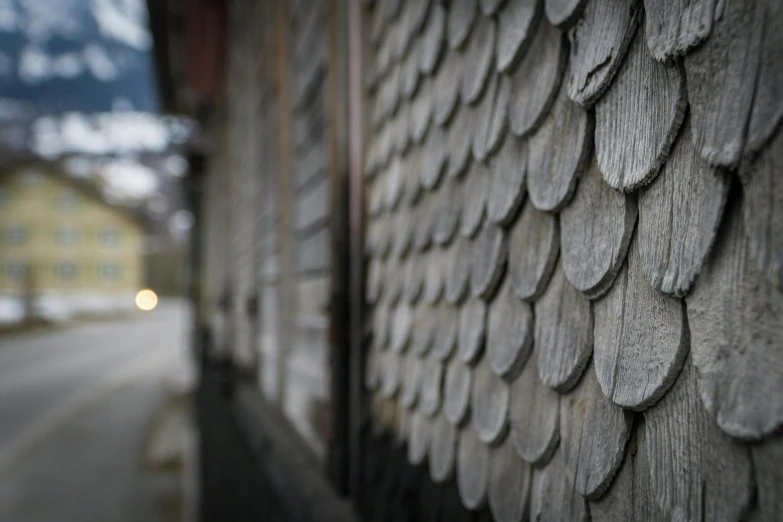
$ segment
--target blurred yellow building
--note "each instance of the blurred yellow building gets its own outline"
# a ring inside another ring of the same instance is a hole
[[[65,176],[51,166],[19,167],[0,175],[0,299],[4,299],[6,308],[22,306],[26,313],[57,319],[65,319],[74,315],[108,312],[132,308],[135,293],[143,286],[144,231],[141,220],[124,207],[112,206],[101,197],[99,191]]]

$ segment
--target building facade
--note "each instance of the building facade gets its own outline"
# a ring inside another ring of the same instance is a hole
[[[27,166],[13,169],[3,174],[0,184],[0,294],[4,299],[20,300],[33,299],[33,313],[54,318],[66,318],[75,314],[133,309],[133,297],[143,284],[144,231],[140,220],[126,211],[111,206],[95,194],[46,166]]]
[[[341,0],[302,2],[233,0],[224,2],[171,2],[166,17],[153,9],[153,28],[168,51],[164,58],[175,108],[200,115],[213,140],[198,151],[201,167],[194,182],[201,233],[195,260],[202,276],[195,291],[205,367],[233,368],[237,389],[222,405],[249,439],[273,446],[278,426],[294,427],[311,459],[364,520],[779,520],[783,515],[783,241],[783,196],[778,171],[783,159],[783,46],[775,27],[783,18],[780,2],[646,2],[523,0]],[[304,482],[244,479],[225,468],[207,467],[201,479],[209,485],[212,473],[262,497],[309,494]],[[295,520],[333,520],[311,512],[293,510]],[[203,447],[218,453],[229,449],[210,438]],[[186,21],[178,33],[167,16]]]

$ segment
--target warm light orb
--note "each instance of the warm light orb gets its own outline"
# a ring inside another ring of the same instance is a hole
[[[141,289],[136,295],[135,300],[135,304],[137,308],[143,311],[151,311],[156,308],[158,302],[158,298],[154,291],[147,289]]]

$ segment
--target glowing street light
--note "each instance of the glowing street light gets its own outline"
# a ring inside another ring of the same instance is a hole
[[[135,304],[137,308],[143,311],[151,311],[156,308],[158,302],[158,298],[155,292],[149,289],[141,289],[136,295],[135,300]]]

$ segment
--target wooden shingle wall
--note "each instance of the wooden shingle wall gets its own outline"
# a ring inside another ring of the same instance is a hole
[[[403,448],[410,463],[438,484],[453,485],[464,507],[498,520],[781,520],[783,513],[783,193],[779,180],[783,159],[783,40],[779,37],[783,11],[779,1],[451,0],[377,0],[364,2],[369,39],[365,67],[370,125],[366,134],[367,300],[371,307],[365,386],[371,397],[371,424],[383,453],[369,454],[365,474],[375,502],[388,502],[393,488],[406,488],[389,446]],[[452,520],[447,501],[432,501],[430,506],[376,508],[375,513],[415,510],[424,519]]]

